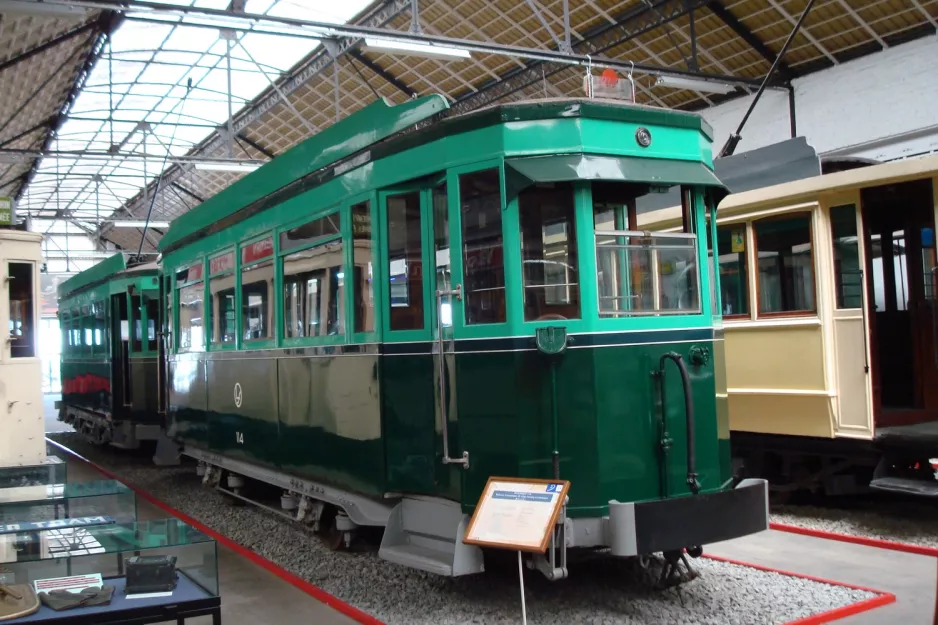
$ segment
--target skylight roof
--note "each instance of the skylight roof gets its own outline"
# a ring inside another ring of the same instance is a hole
[[[166,16],[166,25],[126,20],[106,44],[48,151],[60,153],[43,158],[17,209],[38,218],[70,218],[95,224],[108,217],[172,164],[168,157],[184,157],[190,150],[241,109],[320,44],[313,39],[244,32],[225,33],[221,31],[179,24],[179,18]],[[367,5],[369,0],[351,0],[339,3],[316,0],[246,0],[245,12],[344,24]],[[164,4],[227,9],[230,0],[173,1]],[[228,157],[244,159],[244,153],[234,148]],[[230,45],[230,70],[227,52]]]

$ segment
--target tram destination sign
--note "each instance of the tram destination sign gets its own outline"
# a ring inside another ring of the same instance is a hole
[[[565,502],[570,485],[570,481],[498,477],[490,477],[475,509],[463,540],[466,544],[515,550],[544,553],[549,543],[551,533],[561,509]]]

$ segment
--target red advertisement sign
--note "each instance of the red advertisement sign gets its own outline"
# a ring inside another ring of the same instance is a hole
[[[271,236],[242,248],[241,253],[241,259],[242,265],[250,263],[270,256],[273,252],[273,240]]]
[[[185,282],[202,279],[203,265],[201,262],[188,268]]]
[[[210,274],[213,275],[225,271],[234,270],[234,252],[229,252],[229,253],[210,259]]]
[[[500,268],[503,264],[502,246],[500,244],[496,246],[488,246],[481,248],[470,249],[466,250],[464,262],[464,272],[467,274],[477,270]]]

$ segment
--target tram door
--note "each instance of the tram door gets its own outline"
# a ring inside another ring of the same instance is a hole
[[[385,342],[381,384],[385,423],[388,490],[436,494],[453,491],[459,487],[459,476],[452,463],[443,462],[446,456],[459,457],[455,393],[453,327],[454,283],[450,259],[450,229],[446,181],[441,175],[414,185],[381,193],[382,227],[386,253],[385,277],[388,291],[383,318]]]
[[[129,321],[128,299],[125,293],[111,295],[111,309],[112,313],[111,322],[111,388],[113,403],[111,410],[116,413],[124,412],[123,407],[130,406],[132,401],[129,353],[130,326]]]
[[[861,194],[869,296],[867,305],[870,323],[874,417],[878,427],[909,425],[935,419],[938,415],[938,313],[936,309],[935,283],[936,259],[934,206],[930,180],[924,180],[864,189]]]

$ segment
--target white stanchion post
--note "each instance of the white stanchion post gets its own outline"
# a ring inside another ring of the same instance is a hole
[[[522,624],[526,625],[526,613],[525,598],[523,576],[522,555],[519,549],[518,554],[519,578],[521,595],[522,617],[523,619]]]

